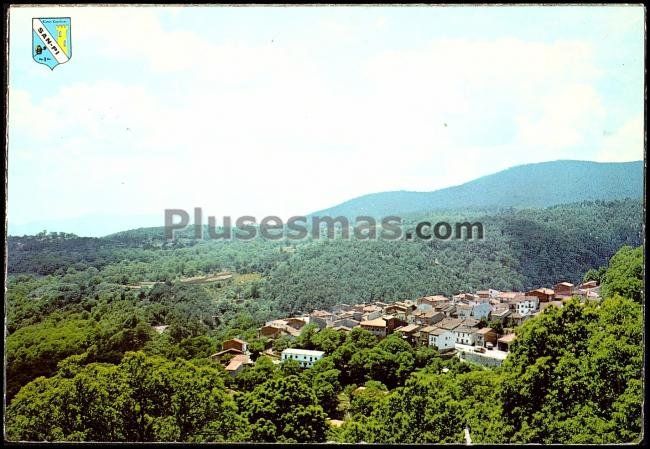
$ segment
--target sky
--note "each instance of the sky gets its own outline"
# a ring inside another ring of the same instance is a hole
[[[290,216],[310,213],[367,193],[394,190],[429,191],[462,183],[515,165],[561,159],[605,161],[643,160],[644,9],[638,6],[562,7],[203,7],[12,7],[9,12],[8,222],[10,234],[38,228],[98,235],[132,227],[162,225],[164,209],[203,207],[204,216]],[[71,59],[53,70],[32,60],[32,18],[71,17]]]

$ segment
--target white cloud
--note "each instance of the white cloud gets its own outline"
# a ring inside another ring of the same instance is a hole
[[[312,211],[369,192],[397,189],[430,190],[460,183],[517,163],[572,157],[576,148],[594,141],[611,117],[596,83],[606,75],[595,61],[593,44],[581,41],[537,42],[511,38],[430,40],[401,51],[372,50],[338,68],[308,45],[288,39],[283,45],[206,40],[206,30],[165,27],[151,8],[59,8],[39,12],[40,16],[71,14],[75,42],[84,42],[99,57],[122,59],[126,71],[133,61],[144,61],[146,73],[134,73],[131,82],[90,78],[70,83],[44,97],[31,95],[27,88],[12,88],[10,95],[10,193],[32,190],[42,196],[38,205],[13,206],[12,215],[26,221],[42,211],[63,216],[79,211],[155,212],[165,207],[205,206],[210,214],[292,214]],[[601,160],[612,160],[621,146],[631,153],[642,147],[642,116],[627,124],[603,142]],[[333,21],[321,23],[341,50],[355,37],[355,28]],[[29,24],[30,10],[12,14],[12,30],[17,21]],[[50,197],[66,198],[56,211],[47,203]],[[389,26],[383,16],[373,23],[378,30]],[[53,164],[51,142],[56,142],[56,158],[66,163]],[[43,175],[34,181],[28,173]],[[37,117],[38,133],[33,132]]]
[[[533,104],[518,121],[519,125],[519,134],[517,140],[522,147],[543,148],[545,153],[560,154],[565,150],[584,143],[590,135],[598,132],[598,125],[603,122],[606,113],[599,96],[592,86],[581,84],[567,86],[540,98],[539,104]]]
[[[597,156],[596,160],[603,162],[621,162],[641,160],[644,158],[644,126],[643,113],[641,113],[628,121],[613,133],[603,137],[601,149]]]

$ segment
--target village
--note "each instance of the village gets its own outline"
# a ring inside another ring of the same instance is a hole
[[[556,283],[552,288],[544,287],[524,292],[503,292],[492,289],[459,294],[448,297],[442,295],[424,296],[416,299],[386,303],[378,301],[366,304],[338,304],[330,310],[315,310],[307,314],[268,321],[258,331],[258,336],[273,340],[283,337],[296,338],[305,326],[311,324],[319,330],[330,328],[346,334],[356,328],[364,329],[381,339],[391,334],[396,334],[414,346],[428,346],[447,356],[457,356],[461,359],[486,366],[499,366],[506,357],[516,337],[514,329],[549,306],[562,307],[564,301],[574,296],[586,300],[600,300],[600,287],[595,280],[577,285],[567,282]],[[223,362],[228,373],[234,377],[247,365],[252,364],[247,342],[234,338],[224,342],[221,350],[211,357]],[[324,352],[297,348],[288,348],[277,354],[271,349],[264,350],[264,355],[271,357],[276,364],[286,360],[295,360],[304,368],[309,368],[324,356]]]

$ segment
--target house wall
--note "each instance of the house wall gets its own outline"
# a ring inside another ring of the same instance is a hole
[[[533,296],[537,297],[539,302],[547,302],[551,300],[552,300],[552,295],[549,295],[545,293],[537,291],[531,291],[527,293],[527,296]]]
[[[430,336],[428,332],[424,332],[420,331],[419,336],[420,337],[416,337],[416,344],[421,345],[430,345]]]
[[[307,368],[312,367],[314,363],[322,358],[322,355],[304,354],[289,354],[283,352],[281,356],[281,361],[290,360],[295,360],[299,362],[301,366]]]
[[[498,321],[502,323],[509,317],[511,313],[509,312],[503,315],[499,316],[498,316],[493,313],[491,314],[490,319],[493,320]]]
[[[435,335],[429,334],[429,346],[435,347],[437,350],[451,349],[455,348],[455,337],[453,332],[446,332],[440,335]]]
[[[334,305],[332,308],[332,313],[337,314],[351,310],[352,308],[350,305],[346,304],[337,304],[339,305]]]
[[[379,318],[383,315],[383,311],[381,310],[377,310],[379,311],[370,312],[364,315],[364,320],[370,321],[371,320],[375,320],[373,319]]]
[[[304,320],[296,318],[288,318],[287,321],[288,325],[298,330],[305,326],[306,324]]]
[[[269,326],[265,326],[261,328],[259,332],[260,336],[271,338],[276,338],[281,332],[281,330],[275,327]]]
[[[489,342],[496,346],[497,342],[497,335],[496,331],[492,330],[485,334],[476,332],[475,337],[475,342],[476,346],[485,346],[486,343]]]
[[[483,303],[475,305],[473,309],[471,314],[474,319],[480,320],[483,318],[487,319],[490,313],[491,309],[491,307],[489,303]]]
[[[530,297],[529,299],[523,300],[517,303],[516,304],[516,312],[522,315],[527,315],[534,312],[538,309],[539,299],[536,297]]]
[[[385,327],[381,327],[369,326],[362,325],[361,327],[366,330],[379,337],[385,337],[386,335],[386,329]]]
[[[228,340],[224,342],[223,343],[222,348],[223,350],[230,349],[236,349],[242,352],[247,352],[247,346],[245,342],[244,343],[240,343],[236,341],[232,340]]]
[[[387,333],[391,333],[397,328],[405,325],[409,323],[406,322],[396,318],[395,318],[385,320],[386,322],[386,331]]]
[[[456,343],[458,343],[468,345],[474,345],[475,341],[475,335],[474,333],[466,332],[454,332],[454,333],[456,337]]]
[[[314,324],[320,328],[318,329],[322,329],[328,326],[326,320],[320,317],[314,317],[310,316],[309,321],[310,324]]]
[[[501,350],[502,351],[508,352],[511,343],[497,342],[497,349]]]
[[[349,318],[345,318],[333,322],[333,327],[342,326],[346,327],[353,328],[359,325],[359,322]]]
[[[399,311],[396,312],[392,314],[399,319],[405,322],[407,322],[409,316],[407,312]]]
[[[565,286],[560,284],[556,284],[554,287],[554,291],[556,296],[559,295],[564,295],[568,296],[572,295],[573,291],[573,287]]]

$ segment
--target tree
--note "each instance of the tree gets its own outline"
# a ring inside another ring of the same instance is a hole
[[[317,333],[311,338],[314,349],[323,351],[328,354],[332,353],[342,344],[345,339],[345,335],[343,333],[331,328],[324,328]]]
[[[378,407],[381,401],[388,392],[388,390],[384,384],[378,381],[367,381],[363,387],[359,387],[351,393],[350,404],[350,413],[354,415],[366,416],[370,416],[374,410]]]
[[[245,416],[251,424],[251,440],[259,442],[273,442],[277,441],[292,442],[323,442],[327,431],[326,415],[321,407],[317,403],[316,396],[309,386],[298,376],[290,375],[286,377],[273,378],[258,386],[251,392],[244,394],[240,400],[240,406]]]
[[[391,335],[380,342],[374,347],[359,350],[352,355],[349,362],[349,368],[350,376],[353,382],[359,384],[369,380],[376,380],[384,382],[389,388],[393,388],[404,382],[404,381],[413,370],[415,366],[415,362],[411,346],[396,335]]]
[[[319,361],[309,371],[314,371],[311,381],[312,388],[320,405],[328,415],[332,416],[337,413],[338,399],[338,395],[341,390],[341,384],[339,380],[340,371],[334,368],[330,360],[329,369],[318,368]]]
[[[616,294],[641,302],[643,295],[643,270],[644,266],[643,247],[641,246],[634,248],[627,246],[623,246],[610,260],[609,265],[603,279],[601,289],[603,297],[611,297]]]
[[[423,368],[428,365],[431,361],[439,356],[438,351],[434,347],[426,346],[419,346],[415,352],[414,361],[416,368]]]
[[[624,434],[627,442],[633,441],[641,433],[641,401],[633,406],[633,397],[640,399],[637,385],[642,376],[642,326],[643,318],[641,306],[631,300],[616,296],[606,299],[600,304],[581,304],[574,299],[561,308],[550,308],[538,317],[525,323],[521,328],[510,354],[502,366],[504,375],[499,393],[503,406],[503,417],[512,431],[509,438],[514,442],[537,443],[565,442],[574,443],[607,443],[620,442]],[[623,409],[629,414],[624,417],[616,411]],[[625,422],[626,428],[617,427]]]
[[[582,280],[583,283],[589,282],[591,281],[595,281],[599,284],[601,284],[604,278],[605,273],[607,269],[606,265],[596,269],[589,269],[585,274]]]
[[[235,379],[235,383],[240,391],[252,391],[257,386],[262,384],[277,375],[278,370],[272,360],[266,356],[261,356],[256,361],[255,365],[250,368],[245,368]]]
[[[302,369],[301,364],[296,360],[292,359],[288,359],[281,362],[280,367],[280,371],[283,376],[299,375],[302,373]]]
[[[197,337],[192,337],[184,339],[179,343],[179,347],[184,353],[184,357],[188,359],[195,358],[208,357],[215,352],[215,342],[206,336],[199,336]]]
[[[257,339],[250,340],[248,344],[248,348],[251,354],[251,359],[256,360],[264,352],[266,344],[266,339],[259,339],[255,338]]]
[[[498,320],[491,320],[487,326],[493,329],[497,332],[497,335],[503,335],[504,330],[503,323],[502,321]]]
[[[300,332],[300,334],[296,339],[295,345],[299,347],[305,349],[312,350],[315,348],[314,339],[318,333],[319,329],[315,324],[308,324],[303,326]]]
[[[128,353],[119,365],[93,363],[80,368],[77,359],[65,364],[60,374],[47,379],[41,377],[23,387],[8,409],[7,434],[11,440],[126,441],[239,441],[247,437],[245,420],[237,414],[235,403],[225,392],[223,371],[209,366],[200,367],[185,361],[171,362],[159,357],[148,357],[142,353]]]
[[[62,316],[52,315],[45,321],[19,329],[7,338],[7,395],[9,400],[15,395],[21,386],[39,376],[49,376],[55,372],[58,362],[71,355],[83,353],[90,346],[97,331],[95,321],[80,319],[76,316],[69,316],[66,320],[61,320]]]

